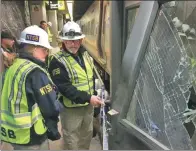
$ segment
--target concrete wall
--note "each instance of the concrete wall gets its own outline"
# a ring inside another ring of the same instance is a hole
[[[52,27],[50,28],[53,35],[52,44],[53,48],[54,47],[58,46],[56,39],[56,37],[58,33],[58,28],[57,15],[57,11],[55,10],[48,10],[47,13],[48,21],[52,22]]]
[[[41,20],[43,20],[47,21],[47,18],[45,6],[45,2],[41,1],[30,1],[30,8],[31,22],[32,24],[39,25]]]
[[[58,31],[60,31],[63,27],[64,24],[63,19],[63,15],[58,15],[57,19],[58,21]]]
[[[7,30],[12,33],[12,35],[16,37],[18,39],[20,35],[20,32],[26,27],[25,22],[25,16],[24,5],[24,1],[1,1],[1,7],[0,5],[1,11],[1,30]]]
[[[58,34],[58,30],[61,30],[63,26],[63,17],[60,13],[59,15],[57,10],[46,10],[46,5],[44,1],[37,1],[33,0],[35,1],[29,1],[30,14],[31,22],[32,25],[39,25],[41,20],[45,20],[47,23],[48,21],[52,22],[51,32],[53,35],[53,40],[51,45],[54,47],[58,46],[56,37]]]

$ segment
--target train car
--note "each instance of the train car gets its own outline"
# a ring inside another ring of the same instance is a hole
[[[99,68],[100,73],[105,81],[106,82],[107,81],[109,85],[109,78],[111,74],[111,30],[110,19],[111,13],[110,9],[111,5],[111,1],[95,1],[89,8],[84,15],[78,22],[81,26],[82,30],[86,36],[84,40],[83,41],[83,46],[87,49],[90,54],[95,60],[96,63]],[[109,89],[109,86],[106,87]]]
[[[185,150],[192,149],[196,149],[196,134],[195,130],[196,118],[195,76],[196,62],[195,54],[196,50],[196,2],[192,1],[95,1],[89,8],[79,22],[86,36],[83,45],[89,52],[102,71],[108,74],[110,78],[110,92],[112,99],[111,109],[117,114],[109,114],[108,118],[112,126],[109,135],[109,149],[116,149],[181,149]]]
[[[80,21],[80,24],[82,29],[86,36],[86,37],[83,44],[87,49],[90,53],[107,73],[110,74],[111,72],[111,56],[110,54],[111,50],[110,45],[111,41],[110,18],[111,14],[110,13],[110,2],[108,1],[95,1],[90,7]]]

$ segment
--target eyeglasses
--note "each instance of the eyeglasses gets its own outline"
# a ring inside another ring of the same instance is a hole
[[[66,43],[70,45],[73,43],[77,45],[80,44],[80,40],[67,40]]]

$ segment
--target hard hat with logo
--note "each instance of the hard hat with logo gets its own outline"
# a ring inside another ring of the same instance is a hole
[[[50,22],[47,23],[51,28],[52,24],[51,22]]]
[[[70,21],[66,23],[63,28],[60,36],[59,37],[60,39],[65,40],[76,40],[84,38],[85,36],[86,35],[82,34],[81,29],[79,25],[73,21]]]
[[[33,26],[30,26],[26,28],[21,32],[20,39],[18,42],[20,43],[24,43],[29,44],[41,46],[49,49],[53,49],[52,48],[49,43],[48,38],[48,34],[45,32],[47,31],[45,31],[36,25],[31,25]]]

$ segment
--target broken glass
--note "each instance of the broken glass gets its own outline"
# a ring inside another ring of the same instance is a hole
[[[196,122],[196,97],[195,93],[196,87],[196,45],[196,2],[192,1],[173,1],[164,4],[160,9],[155,22],[148,44],[145,55],[139,70],[139,75],[136,81],[136,85],[134,91],[126,118],[129,121],[169,148],[174,149],[196,149],[196,134],[195,130]]]

